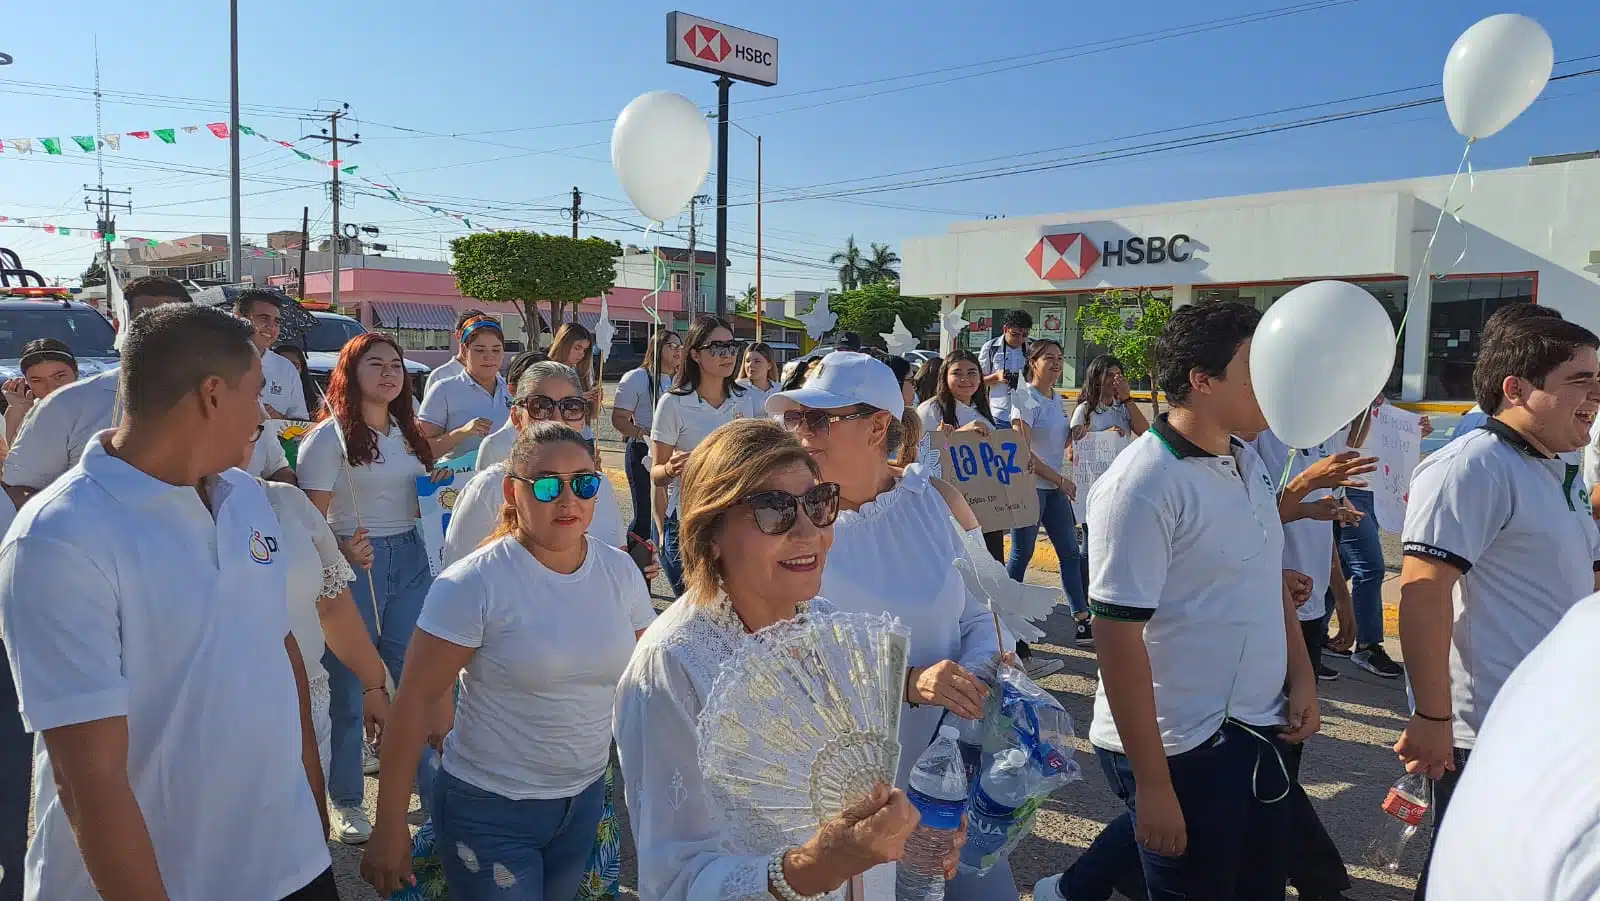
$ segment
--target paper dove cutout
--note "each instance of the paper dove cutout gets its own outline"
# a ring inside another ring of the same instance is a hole
[[[837,321],[837,315],[832,312],[829,307],[829,292],[825,292],[816,299],[809,312],[795,317],[806,326],[807,334],[810,339],[814,341],[818,340],[829,331],[833,329]]]
[[[1009,397],[1013,420],[1019,419],[1026,423],[1032,423],[1036,412],[1041,408],[1042,395],[1035,390],[1018,388],[1019,390],[1011,392]]]
[[[958,303],[949,313],[941,313],[940,317],[941,325],[941,350],[943,355],[947,355],[960,345],[960,336],[968,326],[964,316],[965,301]]]
[[[916,349],[918,343],[915,337],[906,327],[897,313],[895,317],[893,331],[889,333],[879,333],[885,344],[887,352],[894,356],[901,356],[910,351]]]
[[[1045,619],[1064,596],[1062,590],[1018,582],[1010,579],[1004,567],[990,556],[979,530],[961,533],[967,556],[953,561],[969,591],[984,602],[1016,638],[1025,641],[1036,641],[1045,635],[1033,622]]]
[[[602,294],[599,317],[594,329],[595,342],[603,363],[609,355],[616,331],[615,327],[609,318],[607,296]]]

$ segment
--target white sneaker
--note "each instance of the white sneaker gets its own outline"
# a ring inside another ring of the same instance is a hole
[[[372,825],[361,805],[337,806],[330,811],[330,822],[334,837],[344,844],[363,844],[371,837]]]
[[[363,743],[363,773],[368,776],[377,775],[380,769],[380,761],[374,750],[370,744]]]
[[[1034,887],[1032,894],[1034,901],[1066,901],[1060,891],[1060,884],[1061,874],[1056,874],[1039,880]]]

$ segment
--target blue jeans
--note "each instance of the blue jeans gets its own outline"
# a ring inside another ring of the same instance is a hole
[[[1356,645],[1380,644],[1384,641],[1383,628],[1382,587],[1385,576],[1385,565],[1372,492],[1364,489],[1347,489],[1346,496],[1350,506],[1365,515],[1356,526],[1340,526],[1337,531],[1338,550],[1344,574],[1352,582],[1351,592],[1356,624]]]
[[[368,573],[357,569],[356,580],[350,585],[354,603],[396,686],[400,682],[405,655],[432,578],[424,545],[416,530],[397,535],[370,538],[375,553],[369,581]],[[362,686],[358,677],[328,650],[322,659],[330,677],[331,752],[328,793],[331,805],[360,805],[364,798],[363,751],[364,736]],[[431,783],[439,764],[432,748],[425,748],[418,770],[418,793],[425,806],[429,803]],[[378,592],[376,607],[369,584]],[[381,617],[381,636],[374,615]]]
[[[681,597],[685,592],[685,585],[683,581],[683,569],[680,555],[679,540],[679,522],[676,512],[665,519],[659,556],[659,560],[662,570],[667,577],[675,597]]]
[[[1036,546],[1037,533],[1042,525],[1056,551],[1060,564],[1060,574],[1064,590],[1074,615],[1087,615],[1089,611],[1084,583],[1081,576],[1076,525],[1072,503],[1064,492],[1052,487],[1038,489],[1041,520],[1039,525],[1018,528],[1011,531],[1011,548],[1007,566],[1009,576],[1020,583],[1024,580]]]
[[[1186,823],[1187,849],[1182,857],[1162,857],[1139,846],[1138,853],[1151,901],[1269,901],[1282,900],[1288,877],[1291,805],[1286,798],[1271,802],[1291,788],[1278,764],[1288,765],[1288,749],[1271,727],[1251,727],[1265,739],[1256,737],[1230,721],[1200,747],[1168,758],[1170,777]],[[1127,756],[1096,747],[1096,754],[1110,785],[1137,821],[1137,786]]]
[[[513,800],[467,783],[441,770],[434,787],[433,803],[436,844],[451,899],[461,901],[572,901],[582,882],[604,808],[605,779],[598,779],[573,798]]]
[[[629,532],[642,538],[653,539],[652,510],[654,487],[649,474],[651,455],[649,443],[641,441],[631,441],[626,444],[625,457],[625,470],[633,511],[628,528]]]

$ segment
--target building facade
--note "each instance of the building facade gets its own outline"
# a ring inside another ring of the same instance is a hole
[[[1407,401],[1471,402],[1470,378],[1486,318],[1502,305],[1523,302],[1547,303],[1575,321],[1600,332],[1600,158],[1482,172],[1458,180],[1447,204],[1450,176],[1043,216],[958,223],[943,235],[906,240],[901,247],[903,293],[940,298],[945,311],[964,301],[968,330],[956,339],[973,349],[998,332],[1006,310],[1021,308],[1033,314],[1034,334],[1062,340],[1067,364],[1063,387],[1075,387],[1098,348],[1083,339],[1075,318],[1080,303],[1116,288],[1168,298],[1174,306],[1217,299],[1250,301],[1263,310],[1299,284],[1327,278],[1349,281],[1367,289],[1389,312],[1401,339],[1390,391]],[[1444,206],[1448,206],[1431,252],[1430,279],[1415,279]]]

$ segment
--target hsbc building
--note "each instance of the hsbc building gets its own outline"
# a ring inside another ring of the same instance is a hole
[[[1029,311],[1035,336],[1061,341],[1066,363],[1062,389],[1075,389],[1089,361],[1104,350],[1082,339],[1076,311],[1088,299],[1119,296],[1132,312],[1141,298],[1159,298],[1176,306],[1222,299],[1249,302],[1264,310],[1299,284],[1333,277],[1365,288],[1389,311],[1403,342],[1388,389],[1393,396],[1443,412],[1471,405],[1471,374],[1488,314],[1509,303],[1548,303],[1573,320],[1600,332],[1600,158],[1585,156],[1478,173],[1464,205],[1456,194],[1431,253],[1430,278],[1413,285],[1446,192],[1449,176],[1082,212],[955,223],[944,234],[907,239],[901,245],[903,293],[939,298],[946,312],[961,302],[967,330],[940,338],[946,348],[953,342],[974,350],[998,331],[1007,310]],[[1414,307],[1402,330],[1409,297]]]

